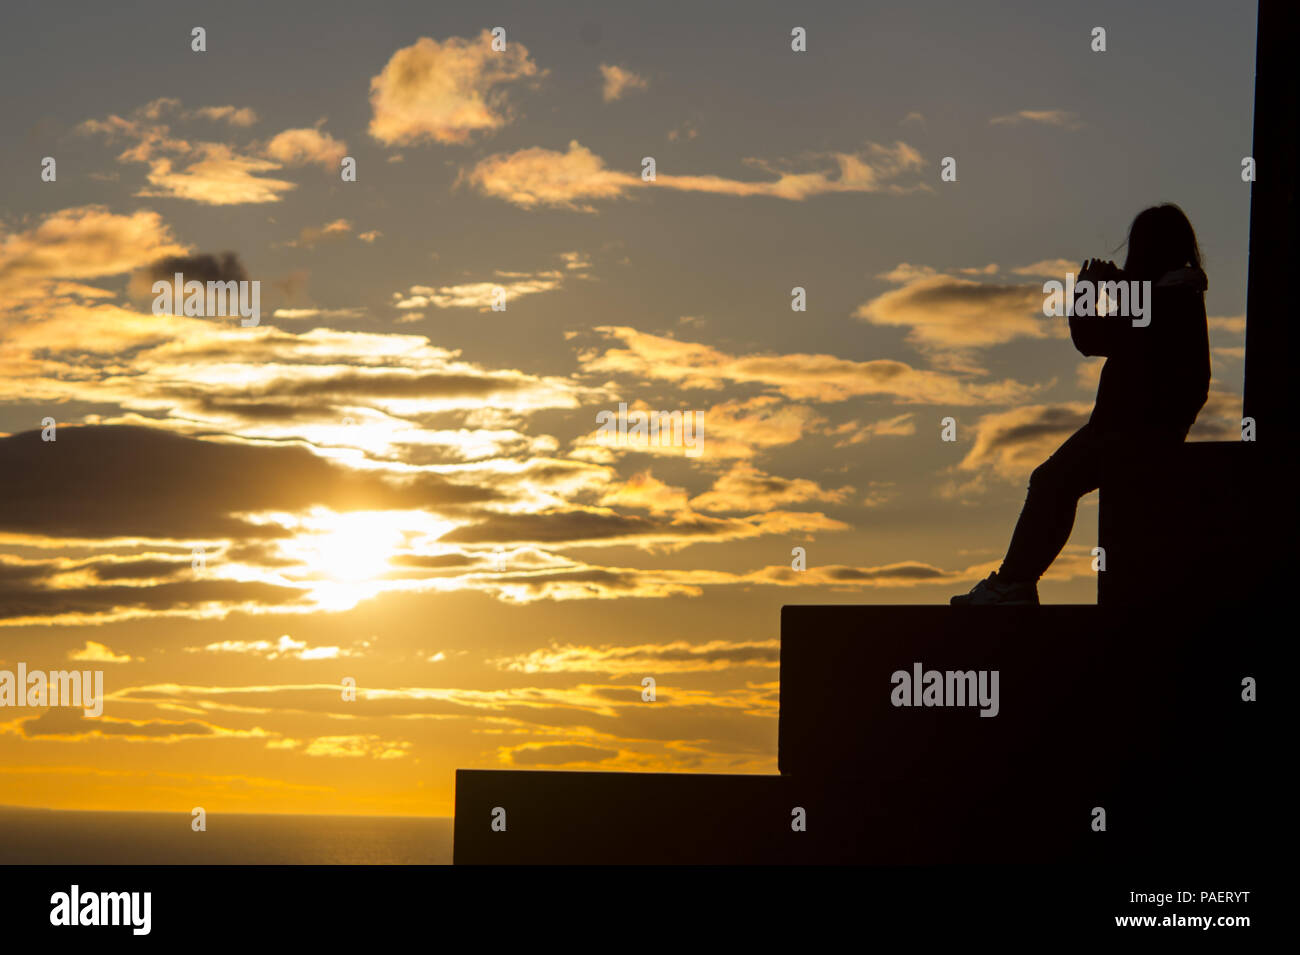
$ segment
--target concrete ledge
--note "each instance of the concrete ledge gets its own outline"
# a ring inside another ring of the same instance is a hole
[[[797,775],[863,777],[886,781],[998,779],[1016,788],[1032,776],[1047,776],[1073,788],[1147,776],[1195,779],[1197,762],[1208,751],[1235,752],[1246,762],[1259,757],[1252,748],[1264,723],[1264,702],[1242,702],[1242,678],[1263,673],[1270,623],[1239,610],[1192,607],[1180,610],[1057,605],[1040,607],[838,606],[784,606],[781,630],[779,769]],[[919,665],[926,671],[998,671],[997,716],[981,717],[982,706],[894,706],[892,675]]]

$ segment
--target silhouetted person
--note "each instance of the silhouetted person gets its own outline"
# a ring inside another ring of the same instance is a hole
[[[953,605],[1038,604],[1037,582],[1063,548],[1072,530],[1079,498],[1098,488],[1108,465],[1140,477],[1145,463],[1172,452],[1183,440],[1208,396],[1210,365],[1204,294],[1207,283],[1194,230],[1179,206],[1168,204],[1147,208],[1135,218],[1128,233],[1127,255],[1122,271],[1109,261],[1085,261],[1078,282],[1150,281],[1151,295],[1144,305],[1151,323],[1137,328],[1129,316],[1084,317],[1070,310],[1069,324],[1073,343],[1085,356],[1106,356],[1091,419],[1031,474],[1026,500],[1001,567],[966,594],[951,599]],[[1161,494],[1158,485],[1150,490],[1153,496]]]

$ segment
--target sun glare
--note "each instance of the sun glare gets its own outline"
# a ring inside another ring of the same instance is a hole
[[[312,535],[302,541],[307,547],[306,563],[316,573],[334,582],[349,584],[366,582],[383,575],[389,568],[389,560],[400,546],[402,538],[401,529],[384,520],[391,515],[363,512],[330,516],[321,533]]]

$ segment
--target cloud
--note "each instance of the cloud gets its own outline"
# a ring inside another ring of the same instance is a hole
[[[186,433],[225,433],[284,443],[311,441],[327,448],[359,448],[375,459],[438,462],[458,459],[459,450],[482,449],[485,431],[509,431],[519,420],[544,409],[569,409],[601,392],[560,376],[541,378],[506,369],[487,370],[417,335],[344,331],[320,326],[299,333],[271,324],[251,329],[228,327],[205,319],[155,315],[79,297],[80,286],[52,279],[38,284],[41,294],[24,313],[20,306],[0,317],[5,343],[1,395],[27,404],[88,403],[98,407],[88,421],[143,425]],[[357,318],[361,310],[304,308],[286,310],[282,320]],[[428,427],[436,415],[463,415],[458,426]],[[518,450],[543,440],[519,437],[508,445]],[[52,297],[51,286],[66,296]]]
[[[434,287],[426,286],[411,286],[406,296],[394,292],[394,307],[404,310],[419,309],[431,306],[442,309],[453,308],[474,308],[480,311],[490,311],[494,303],[497,289],[504,289],[507,306],[512,301],[526,296],[559,289],[562,284],[562,275],[558,271],[527,274],[515,273],[516,278],[495,282],[491,281]]]
[[[258,118],[254,110],[250,108],[237,108],[233,106],[222,106],[218,107],[202,107],[193,111],[193,115],[214,121],[223,120],[233,126],[244,127],[254,125]]]
[[[1225,317],[1215,316],[1208,317],[1208,326],[1211,331],[1219,331],[1237,335],[1244,335],[1246,328],[1246,315]]]
[[[733,465],[730,470],[718,478],[709,491],[691,500],[692,506],[705,511],[760,511],[774,509],[780,506],[814,500],[836,503],[844,501],[853,489],[847,486],[832,490],[825,489],[813,481],[802,478],[784,478],[764,473],[743,460]]]
[[[409,287],[406,293],[393,292],[394,307],[403,310],[423,309],[431,306],[437,308],[475,308],[481,311],[490,311],[496,300],[496,289],[504,290],[507,305],[518,298],[560,289],[567,277],[586,278],[591,266],[590,258],[579,252],[566,252],[559,255],[565,268],[527,272],[495,271],[495,280],[437,286],[414,285]]]
[[[975,443],[957,467],[964,471],[989,470],[1007,480],[1019,482],[1056,450],[1064,440],[1086,423],[1092,408],[1088,403],[1072,402],[1059,405],[1029,405],[983,416],[977,421]]]
[[[81,709],[58,707],[51,707],[38,717],[22,721],[21,733],[28,738],[58,738],[71,741],[101,737],[124,738],[139,742],[173,742],[184,739],[222,737],[260,737],[270,735],[261,730],[245,731],[223,730],[210,723],[198,720],[184,721],[151,720],[143,721],[131,721],[105,716],[87,718]]]
[[[132,111],[126,118],[113,114],[103,120],[90,119],[78,125],[78,132],[105,136],[109,141],[125,139],[134,143],[117,156],[119,162],[147,164],[147,185],[136,192],[137,196],[174,198],[212,205],[261,204],[281,201],[282,194],[296,187],[294,183],[261,175],[285,166],[317,161],[333,169],[346,150],[346,144],[312,128],[284,130],[263,147],[253,142],[241,148],[227,143],[191,140],[174,136],[165,118],[221,120],[236,128],[251,126],[258,119],[251,109],[226,106],[182,110],[178,99],[162,97]]]
[[[902,560],[874,566],[817,565],[798,572],[785,563],[742,573],[700,569],[645,569],[610,566],[577,565],[498,575],[477,581],[478,588],[517,604],[545,600],[660,598],[667,596],[700,596],[706,588],[760,586],[823,589],[843,593],[951,584],[955,581],[981,578],[997,566],[994,560],[951,571],[922,561]],[[604,672],[626,666],[629,672],[654,672],[656,666],[666,671],[701,671],[745,665],[766,666],[762,645],[719,643],[698,652],[669,653],[659,662],[633,649],[624,657],[618,649],[605,654],[585,648],[558,648],[489,661],[515,671],[533,667],[542,672],[582,671],[588,668]],[[1088,562],[1061,559],[1053,569],[1053,578],[1092,577]]]
[[[864,424],[855,419],[830,429],[828,433],[839,437],[835,445],[836,449],[864,443],[874,437],[881,436],[909,436],[915,434],[916,428],[913,414],[909,412],[888,418]]]
[[[606,169],[603,160],[574,140],[566,153],[535,147],[507,154],[496,154],[479,162],[463,179],[486,195],[497,197],[526,208],[547,205],[586,209],[585,201],[597,199],[617,199],[640,182],[640,177]]]
[[[101,206],[83,206],[50,213],[38,224],[22,232],[5,232],[0,228],[0,288],[6,295],[24,297],[45,292],[43,282],[56,278],[92,278],[124,273],[164,256],[181,255],[190,250],[179,243],[157,213],[141,210],[128,215],[113,214]]]
[[[104,581],[133,580],[154,582],[192,570],[191,557],[181,560],[156,558],[128,559],[110,558],[96,559],[81,565],[93,571],[97,580]]]
[[[473,521],[456,528],[440,538],[445,544],[535,544],[543,546],[611,546],[619,544],[636,544],[644,547],[679,548],[694,542],[741,540],[769,534],[808,533],[849,529],[847,525],[819,513],[775,511],[739,518],[718,518],[692,513],[679,514],[670,518],[658,515],[638,516],[618,514],[604,508],[572,508],[524,513],[480,512]],[[566,577],[569,582],[579,582],[590,573],[612,583],[612,578],[602,570],[558,570],[520,575],[524,580],[544,576],[556,581]]]
[[[423,508],[496,499],[492,491],[457,484],[430,472],[402,478],[373,471],[353,471],[297,445],[270,446],[190,438],[155,429],[108,425],[59,428],[57,442],[43,442],[39,430],[0,438],[0,531],[77,539],[134,538],[209,540],[234,537],[273,538],[286,533],[277,526],[253,522],[246,515],[262,512],[301,512],[318,505],[342,511],[372,508]]]
[[[924,161],[917,151],[900,141],[891,146],[870,143],[859,153],[832,152],[805,157],[798,164],[747,160],[748,164],[775,178],[767,181],[744,181],[709,175],[673,175],[659,169],[654,182],[644,182],[639,174],[608,169],[603,159],[573,139],[564,153],[539,147],[488,156],[460,178],[478,191],[526,208],[553,206],[591,212],[591,202],[623,198],[636,189],[664,189],[741,197],[766,197],[797,201],[824,194],[888,192],[903,192],[929,188],[920,182],[905,186],[892,181],[923,168]]]
[[[319,163],[331,171],[338,169],[341,160],[347,153],[347,143],[335,139],[330,135],[313,128],[298,128],[284,130],[271,139],[265,149],[265,156],[285,165],[293,166],[311,163]]]
[[[163,614],[223,617],[232,612],[269,608],[291,609],[295,605],[306,608],[302,601],[309,593],[305,587],[255,581],[192,578],[140,585],[101,584],[96,580],[65,579],[56,561],[20,563],[0,562],[0,624],[21,626],[40,624],[82,625]]]
[[[1007,404],[1023,401],[1035,389],[1012,381],[972,383],[944,373],[917,369],[898,361],[881,359],[859,362],[821,354],[765,354],[731,355],[710,346],[644,333],[630,327],[598,326],[592,330],[604,338],[617,340],[622,347],[580,352],[579,362],[586,373],[621,374],[672,381],[685,388],[720,389],[728,382],[762,384],[791,399],[835,402],[863,396],[889,397],[909,402],[958,405]]]
[[[672,142],[695,140],[698,136],[698,128],[694,121],[689,119],[684,121],[681,125],[670,130],[667,134],[667,139]]]
[[[1095,357],[1079,361],[1076,367],[1076,383],[1079,388],[1086,391],[1095,391],[1099,384],[1101,371],[1106,359],[1102,357]]]
[[[740,667],[773,668],[779,666],[780,646],[779,640],[757,641],[712,640],[698,645],[678,640],[664,643],[616,646],[555,645],[514,656],[494,659],[486,662],[503,670],[525,673],[598,673],[614,676],[632,674],[657,673],[713,672]]]
[[[604,762],[619,756],[619,750],[576,744],[551,744],[529,743],[505,749],[503,753],[504,760],[507,764],[521,767],[581,765]]]
[[[87,641],[83,649],[70,652],[68,658],[75,661],[105,663],[123,663],[130,662],[134,659],[128,654],[117,654],[103,644],[92,641]]]
[[[814,410],[806,406],[786,404],[775,395],[758,395],[748,399],[735,399],[713,405],[706,409],[679,408],[683,424],[680,432],[665,425],[660,440],[613,442],[597,428],[576,439],[575,445],[579,453],[594,459],[612,460],[612,455],[645,454],[679,458],[686,455],[688,435],[693,442],[692,454],[707,460],[749,458],[765,449],[793,443],[809,430],[823,423]],[[674,410],[652,407],[641,400],[629,402],[629,411],[658,415],[672,415]]]
[[[176,273],[183,274],[185,281],[211,282],[248,281],[248,273],[236,252],[227,251],[219,254],[204,253],[168,256],[150,263],[132,276],[128,291],[133,298],[141,299],[153,297],[152,286],[155,281],[165,281],[172,284]]]
[[[162,197],[183,199],[209,205],[261,204],[281,201],[281,194],[297,187],[289,181],[261,177],[257,174],[280,168],[280,163],[238,154],[225,144],[198,144],[195,152],[202,157],[177,170],[172,159],[164,157],[153,159],[146,177],[152,188],[143,188],[135,194],[144,197]]]
[[[474,39],[451,37],[442,42],[423,36],[415,44],[398,50],[370,84],[371,119],[368,133],[386,146],[407,145],[429,140],[447,144],[467,144],[475,135],[495,131],[510,122],[511,114],[502,86],[544,74],[531,59],[525,46],[512,39],[504,52],[492,51],[492,36],[486,29]]]
[[[1067,272],[1077,272],[1079,267],[1083,263],[1064,258],[1041,260],[1026,266],[1017,267],[1010,270],[1013,274],[1028,275],[1049,278],[1054,278],[1064,281],[1064,277]]]
[[[658,480],[648,470],[634,475],[625,481],[610,488],[600,499],[601,504],[607,506],[621,506],[648,510],[657,514],[688,510],[688,495],[684,489],[670,486]]]
[[[381,237],[384,233],[378,230],[371,230],[359,234],[358,237],[360,240],[369,244],[373,243],[377,238]]]
[[[862,506],[869,508],[879,507],[898,496],[898,491],[894,482],[870,481],[866,496],[860,502]]]
[[[371,758],[381,760],[401,759],[409,755],[413,745],[410,741],[399,741],[385,740],[374,734],[318,737],[311,740],[302,750],[303,755],[314,757],[345,758]]]
[[[195,148],[186,140],[171,136],[170,126],[160,122],[162,115],[179,109],[180,101],[173,98],[160,98],[135,109],[126,118],[113,114],[103,120],[89,119],[78,125],[77,132],[89,135],[102,135],[110,142],[125,139],[135,142],[117,157],[119,162],[146,162],[163,152],[184,154]]]
[[[256,112],[251,108],[245,107],[241,108],[231,105],[202,107],[190,110],[181,109],[181,100],[171,97],[160,97],[138,108],[131,114],[138,127],[145,120],[156,123],[169,113],[183,120],[201,119],[214,122],[223,121],[232,126],[247,127],[255,124],[258,120]],[[117,121],[120,126],[122,121],[117,117],[111,117],[109,122]],[[88,121],[92,124],[97,121]]]
[[[616,101],[629,91],[647,89],[648,81],[643,77],[631,71],[616,65],[600,64],[599,68],[603,79],[602,97],[605,102]]]
[[[316,319],[355,319],[364,317],[366,313],[365,308],[344,308],[332,309],[310,308],[276,308],[272,317],[287,320]]]
[[[270,660],[289,658],[303,660],[334,659],[355,655],[356,651],[333,646],[309,647],[305,641],[298,641],[287,635],[281,635],[276,641],[260,640],[253,641],[239,640],[228,640],[210,643],[202,647],[186,647],[185,652],[233,653],[257,656]]]
[[[1040,285],[994,283],[933,273],[903,264],[884,276],[893,281],[902,281],[902,287],[882,294],[858,307],[852,315],[876,325],[908,328],[908,342],[927,349],[957,349],[1001,344],[1017,338],[1045,338],[1059,333],[1042,314],[1044,296]]]
[[[1189,432],[1188,439],[1195,441],[1239,441],[1241,437],[1242,399],[1240,395],[1212,388],[1203,407],[1198,414],[1196,421]]]
[[[1072,434],[1086,423],[1093,407],[1090,403],[1071,402],[1057,405],[1030,405],[982,416],[977,423],[974,444],[958,466],[961,471],[985,471],[1015,482],[1024,481],[1035,467],[1044,461]],[[1188,436],[1190,440],[1235,440],[1240,438],[1240,396],[1213,389]],[[1082,366],[1079,373],[1081,387],[1087,387]],[[1089,375],[1097,365],[1083,363]]]
[[[1060,127],[1072,130],[1081,128],[1083,124],[1079,121],[1077,113],[1070,111],[1058,109],[1043,109],[1037,110],[1023,109],[1013,113],[994,117],[989,120],[990,125],[1018,125],[1024,123],[1034,123]]]
[[[346,219],[337,219],[318,227],[307,226],[303,228],[295,241],[288,243],[292,246],[300,246],[311,248],[320,243],[344,238],[352,232],[353,228],[352,224]]]

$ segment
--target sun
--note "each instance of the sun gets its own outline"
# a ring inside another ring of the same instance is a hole
[[[312,535],[303,542],[307,545],[307,564],[315,573],[336,583],[353,584],[374,580],[389,570],[389,561],[401,543],[402,531],[383,519],[385,515],[368,512],[332,515],[323,525],[320,533]]]
[[[336,512],[319,506],[306,514],[273,516],[271,522],[292,532],[276,546],[288,568],[279,576],[291,585],[307,588],[309,600],[322,610],[345,610],[387,591],[411,589],[402,568],[393,564],[400,556],[437,548],[438,539],[458,525],[420,510]]]

